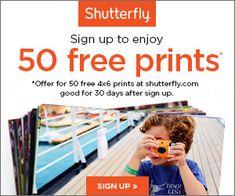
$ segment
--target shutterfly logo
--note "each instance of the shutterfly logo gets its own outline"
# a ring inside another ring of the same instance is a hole
[[[78,16],[79,26],[156,26],[156,0],[80,0],[78,3]]]

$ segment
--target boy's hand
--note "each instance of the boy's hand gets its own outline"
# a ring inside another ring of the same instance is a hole
[[[154,147],[158,147],[158,145],[153,141],[156,141],[155,137],[151,135],[146,134],[143,138],[138,145],[136,150],[133,155],[133,156],[139,160],[145,159],[144,158],[148,155],[152,153],[152,152],[151,148]]]
[[[176,146],[172,146],[170,149],[170,150],[168,157],[169,158],[168,161],[175,161],[175,164],[179,167],[184,166],[186,163],[185,145],[185,144],[178,142],[177,141]]]

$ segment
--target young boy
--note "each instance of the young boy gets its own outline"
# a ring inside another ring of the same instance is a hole
[[[207,195],[207,187],[201,171],[196,162],[186,159],[186,155],[190,149],[193,139],[195,124],[193,118],[186,116],[162,115],[154,115],[147,118],[140,130],[145,134],[145,135],[139,144],[126,167],[124,175],[128,175],[149,176],[149,195]],[[158,148],[159,144],[157,140],[170,140],[176,143],[175,146],[171,146],[167,156],[163,158],[153,152],[153,148]],[[140,161],[146,158],[147,155],[150,159],[150,161]]]

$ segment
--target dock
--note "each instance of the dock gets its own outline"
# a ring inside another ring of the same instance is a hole
[[[222,153],[223,145],[224,129],[224,125],[217,119],[211,118],[195,117],[196,123],[197,125],[193,144],[187,157],[197,162],[201,169],[204,175],[208,188],[208,195],[218,195],[219,191],[221,171]],[[86,195],[86,176],[118,176],[122,175],[123,171],[138,143],[143,136],[143,134],[138,130],[141,124],[130,132],[123,138],[112,147],[109,150],[107,157],[103,159],[98,159],[91,163],[69,182],[57,192],[54,194],[59,195]]]

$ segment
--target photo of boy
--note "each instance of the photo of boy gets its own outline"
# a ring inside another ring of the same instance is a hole
[[[201,170],[196,162],[185,158],[191,147],[195,130],[195,122],[193,118],[188,116],[178,116],[163,114],[161,115],[155,115],[149,116],[140,129],[140,131],[145,135],[139,143],[125,169],[124,175],[149,176],[149,195],[207,195],[207,186]],[[142,160],[147,158],[148,156],[150,160]]]

